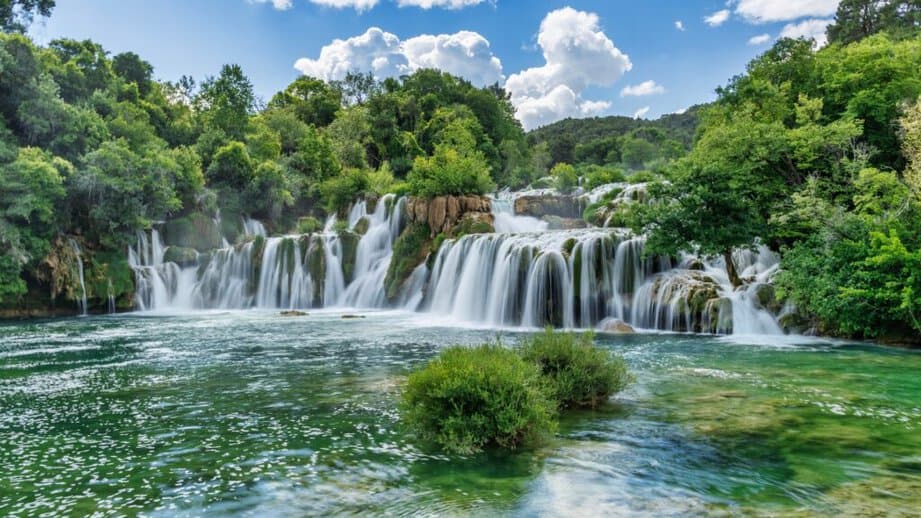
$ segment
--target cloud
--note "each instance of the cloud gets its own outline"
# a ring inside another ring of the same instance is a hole
[[[488,0],[397,0],[398,7],[418,7],[427,10],[436,7],[454,10],[461,9],[466,7],[473,6],[483,3]]]
[[[527,69],[510,76],[505,85],[520,121],[527,130],[567,117],[575,117],[592,115],[611,107],[609,102],[583,100],[581,94],[589,86],[610,86],[633,67],[629,57],[621,52],[600,28],[598,15],[566,7],[549,13],[542,21],[538,35],[538,44],[542,51],[545,61],[544,65]]]
[[[705,17],[704,20],[709,26],[713,27],[717,27],[723,24],[730,18],[730,12],[727,8],[722,10],[718,11],[709,16]]]
[[[407,56],[411,68],[436,68],[467,79],[473,83],[481,86],[500,82],[504,79],[501,61],[492,54],[489,41],[477,32],[462,31],[449,35],[422,35],[403,41],[403,52]]]
[[[738,0],[734,11],[749,23],[764,23],[796,20],[807,17],[827,17],[835,14],[840,0]]]
[[[379,3],[379,0],[308,0],[312,3],[317,5],[339,9],[352,8],[359,12],[371,9]]]
[[[771,40],[771,35],[766,33],[759,35],[753,37],[748,40],[748,45],[753,46],[759,46],[764,44]]]
[[[634,113],[633,118],[636,119],[644,118],[651,108],[648,106],[639,109]]]
[[[622,89],[620,93],[620,97],[637,96],[645,96],[665,93],[665,88],[652,80],[648,80],[636,85],[627,86]]]
[[[684,31],[686,30],[682,21],[680,20],[678,20],[674,22],[674,24],[676,29],[683,32]]]
[[[337,39],[323,47],[317,59],[299,58],[293,66],[306,75],[326,80],[341,80],[349,71],[371,72],[377,78],[394,77],[409,73],[420,68],[436,68],[463,77],[480,86],[501,82],[503,78],[501,61],[492,54],[489,41],[479,34],[471,31],[461,31],[455,34],[421,35],[403,41],[393,34],[372,26],[364,34],[343,40]]]
[[[785,26],[780,33],[780,38],[800,38],[813,39],[817,48],[824,47],[827,43],[826,28],[835,21],[832,19],[810,19],[797,23],[792,23]]]
[[[271,3],[274,8],[278,10],[285,10],[290,9],[293,5],[292,0],[247,0],[248,3],[253,4],[260,4]]]

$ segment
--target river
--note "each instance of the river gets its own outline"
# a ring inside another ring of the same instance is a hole
[[[398,403],[400,386],[409,370],[425,363],[446,345],[479,343],[500,334],[511,345],[525,332],[457,327],[410,312],[365,312],[363,318],[343,319],[340,312],[320,311],[301,317],[281,317],[275,312],[253,310],[172,315],[140,314],[1,324],[0,329],[0,515],[128,514],[171,515],[435,514],[440,515],[574,515],[804,514],[914,513],[921,502],[921,354],[906,350],[787,337],[724,337],[672,334],[600,335],[596,343],[624,355],[638,381],[600,410],[565,416],[555,440],[537,451],[448,456],[417,440],[400,426]]]

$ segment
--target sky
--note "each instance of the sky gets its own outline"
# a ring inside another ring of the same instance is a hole
[[[29,32],[41,45],[60,37],[95,40],[113,54],[132,50],[154,66],[156,78],[173,81],[186,74],[200,80],[217,74],[224,63],[239,63],[253,83],[257,95],[266,101],[301,74],[337,80],[350,70],[370,71],[380,78],[404,74],[419,68],[438,68],[463,77],[480,86],[497,82],[510,92],[517,116],[527,130],[565,118],[614,115],[654,118],[715,99],[715,89],[743,71],[746,64],[782,36],[815,38],[817,46],[824,45],[824,30],[833,17],[839,0],[157,0],[59,0],[51,18],[36,21]]]

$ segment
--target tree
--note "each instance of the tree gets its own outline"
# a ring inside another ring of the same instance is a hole
[[[207,170],[207,177],[210,182],[238,191],[243,191],[253,179],[254,166],[244,144],[238,141],[233,141],[217,150],[212,161]]]
[[[112,63],[113,69],[116,74],[127,82],[136,84],[139,92],[141,96],[146,96],[150,91],[152,87],[152,80],[153,68],[151,64],[143,60],[136,54],[132,52],[125,52],[114,56]]]
[[[382,86],[375,79],[371,72],[363,73],[356,71],[348,71],[343,80],[335,81],[330,84],[340,91],[342,99],[346,105],[362,105],[370,98],[380,92]]]
[[[318,127],[324,127],[333,122],[342,103],[342,95],[340,91],[324,82],[307,76],[302,76],[295,80],[283,91],[275,95],[269,103],[269,108],[283,108],[290,109],[304,123]]]
[[[902,130],[902,149],[907,162],[904,177],[907,184],[917,199],[921,202],[921,98],[907,108],[900,122]]]
[[[493,190],[495,186],[490,176],[490,168],[481,152],[476,150],[474,137],[461,122],[455,122],[446,127],[443,133],[442,142],[436,145],[434,153],[431,157],[419,157],[415,159],[412,170],[407,177],[411,192],[417,196],[429,198],[442,195],[481,195]]]
[[[28,26],[33,20],[36,15],[46,17],[50,16],[52,10],[55,6],[55,0],[0,0],[0,29],[9,32],[25,32]]]
[[[198,111],[203,117],[206,125],[220,130],[233,139],[242,140],[248,128],[250,114],[255,110],[256,102],[252,84],[243,72],[239,65],[224,65],[218,77],[207,79],[202,85],[195,102]]]
[[[846,44],[861,40],[879,32],[885,31],[896,37],[913,34],[917,32],[921,26],[921,3],[917,0],[842,0],[838,6],[834,23],[828,27],[827,31],[830,42]]]
[[[566,163],[557,163],[549,173],[555,178],[555,185],[558,191],[563,194],[568,194],[578,185],[578,175],[575,168],[571,165]]]

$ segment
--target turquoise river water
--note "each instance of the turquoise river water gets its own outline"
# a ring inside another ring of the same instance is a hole
[[[474,344],[495,338],[497,330],[460,328],[407,313],[366,313],[362,319],[342,319],[339,312],[316,312],[304,317],[282,317],[273,312],[245,311],[163,315],[130,315],[0,324],[0,516],[123,515],[301,516],[322,514],[528,516],[687,515],[820,515],[911,516],[921,510],[921,352],[793,337],[723,337],[658,334],[597,337],[597,343],[624,356],[638,381],[600,410],[565,416],[555,439],[540,450],[512,453],[489,452],[468,456],[446,455],[416,439],[401,427],[397,403],[405,375],[451,344]],[[502,341],[514,344],[524,333],[505,330]]]

